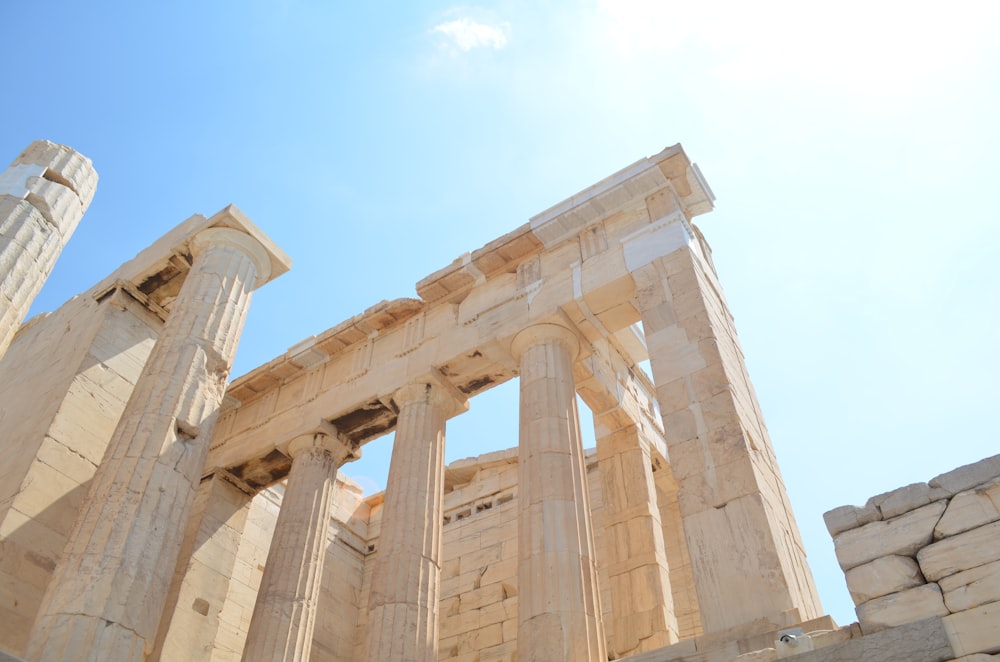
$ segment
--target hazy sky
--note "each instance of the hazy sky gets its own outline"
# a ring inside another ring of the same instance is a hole
[[[415,282],[631,162],[680,141],[717,194],[717,210],[696,220],[711,244],[827,612],[843,625],[855,618],[821,513],[1000,452],[997,347],[1000,227],[1000,4],[990,0],[937,2],[645,2],[353,3],[293,1],[115,2],[0,2],[4,91],[0,106],[0,161],[9,162],[35,138],[68,144],[91,158],[101,177],[97,195],[33,310],[50,310],[91,285],[193,212],[209,215],[234,202],[295,259],[294,269],[256,294],[233,373],[238,376],[383,299],[415,296]],[[470,412],[448,423],[448,461],[517,443],[516,382],[474,399]],[[364,459],[345,471],[373,490],[384,481],[389,437],[366,446]]]

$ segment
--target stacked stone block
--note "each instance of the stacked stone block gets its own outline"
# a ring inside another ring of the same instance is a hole
[[[926,483],[917,483],[871,498],[863,507],[843,506],[825,514],[826,525],[834,539],[837,557],[844,572],[863,631],[867,634],[930,618],[942,618],[946,628],[958,640],[963,653],[1000,653],[1000,454],[939,476]]]
[[[709,257],[709,249],[692,227],[679,220],[679,211],[655,222],[649,236],[640,236],[625,245],[625,257],[633,277],[673,474],[679,484],[678,504],[688,545],[703,631],[721,633],[765,617],[774,626],[786,626],[820,616],[822,610],[777,462],[753,387],[748,377],[733,320]],[[677,232],[676,250],[651,260],[643,253],[650,244],[671,242],[655,238],[657,233]]]
[[[447,486],[444,501],[444,556],[441,589],[439,659],[457,662],[510,662],[516,659],[518,604],[517,575],[517,531],[518,511],[516,493],[518,476],[517,453],[513,449],[488,454],[472,460],[463,460],[450,466],[452,476],[456,469],[467,468],[467,482]]]
[[[256,495],[251,503],[242,535],[239,539],[229,591],[220,614],[220,623],[214,646],[209,660],[213,662],[237,662],[242,658],[242,653],[277,519],[283,489],[283,485],[277,485]],[[180,604],[177,609],[185,609],[188,605]]]

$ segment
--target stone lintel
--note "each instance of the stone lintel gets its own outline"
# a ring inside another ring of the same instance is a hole
[[[656,453],[666,459],[669,455],[663,434],[662,423],[657,413],[655,391],[652,383],[644,371],[634,364],[630,355],[607,341],[593,344],[591,356],[586,360],[576,362],[575,375],[578,393],[592,412],[599,437],[633,425],[641,430],[644,443],[648,443]]]

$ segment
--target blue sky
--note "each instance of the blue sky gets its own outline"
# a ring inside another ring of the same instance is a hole
[[[101,177],[98,194],[33,309],[50,310],[89,286],[192,213],[211,214],[232,202],[241,208],[295,259],[293,270],[256,294],[233,373],[239,375],[383,299],[415,296],[415,282],[636,159],[680,141],[718,195],[716,211],[697,219],[713,251],[827,611],[844,625],[855,618],[821,513],[1000,452],[997,430],[1000,213],[1000,4],[959,0],[948,2],[645,2],[638,0],[460,5],[437,3],[228,2],[118,3],[96,1],[0,4],[5,90],[0,108],[0,159],[11,160],[35,138],[71,145],[92,159]],[[517,445],[516,383],[475,398],[470,412],[448,423],[448,460]],[[388,438],[366,446],[364,459],[347,470],[371,489],[385,479]]]

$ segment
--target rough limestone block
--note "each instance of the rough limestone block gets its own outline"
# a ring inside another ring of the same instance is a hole
[[[854,623],[836,629],[824,631],[810,632],[808,633],[812,639],[815,649],[819,649],[844,643],[849,641],[854,638],[862,636],[861,630],[859,624]]]
[[[974,609],[951,615],[943,619],[944,625],[956,657],[978,653],[988,653],[992,654],[1000,652],[1000,602],[995,602]]]
[[[878,598],[860,605],[856,611],[863,630],[866,634],[935,616],[944,616],[950,613],[945,606],[940,588],[937,584],[926,584],[921,586]]]
[[[939,487],[951,493],[956,494],[987,482],[1000,476],[1000,455],[996,455],[956,469],[936,477],[929,482],[930,487]]]
[[[939,583],[944,595],[945,604],[952,613],[968,610],[987,603],[1000,601],[1000,559],[972,569],[942,578]]]
[[[834,537],[835,551],[842,569],[847,570],[887,555],[912,556],[919,550],[932,542],[934,528],[946,507],[946,502],[940,501],[922,507],[896,518],[886,521],[872,522],[860,528],[846,531]]]
[[[923,573],[928,581],[936,581],[941,578],[995,561],[1000,551],[1000,521],[950,537],[926,547],[917,554],[917,559]]]
[[[823,514],[826,525],[831,536],[835,536],[845,531],[863,526],[872,522],[878,521],[883,518],[878,510],[873,504],[869,503],[861,507],[850,505],[841,506]]]
[[[934,536],[936,541],[995,521],[1000,520],[1000,479],[995,479],[974,489],[956,494],[951,500],[944,514],[935,529]]]
[[[775,648],[766,648],[760,650],[742,654],[737,657],[734,662],[775,662],[779,657]]]
[[[996,662],[997,659],[1000,659],[1000,656],[989,655],[989,654],[979,653],[965,656],[963,656],[949,662]]]
[[[863,637],[852,639],[841,644],[822,648],[788,658],[799,662],[945,662],[955,657],[947,632],[941,618],[935,617],[921,621],[883,630]]]
[[[915,560],[909,557],[890,555],[853,568],[845,573],[847,585],[855,604],[860,605],[874,599],[924,584],[925,580]]]
[[[873,506],[880,511],[883,519],[890,519],[925,505],[951,496],[951,492],[935,487],[931,487],[926,483],[914,483],[871,498],[865,506]]]

